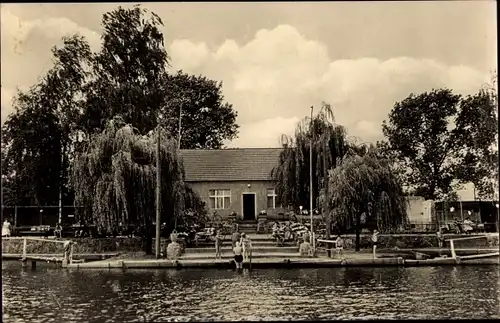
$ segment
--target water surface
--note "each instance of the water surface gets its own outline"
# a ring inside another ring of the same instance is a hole
[[[102,271],[98,270],[75,271],[40,267],[35,270],[21,268],[19,262],[2,262],[3,322],[158,322],[171,321],[288,320],[309,319],[320,320],[343,319],[376,319],[500,318],[499,274],[497,266],[488,266],[392,268],[255,269],[251,272],[211,269]]]

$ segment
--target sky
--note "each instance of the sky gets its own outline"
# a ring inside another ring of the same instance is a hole
[[[298,121],[310,114],[311,105],[317,110],[324,100],[333,106],[337,123],[347,126],[348,133],[366,143],[382,139],[381,124],[397,101],[401,101],[411,93],[421,93],[435,88],[448,87],[461,94],[472,94],[491,79],[491,72],[497,68],[496,1],[391,2],[331,2],[143,3],[144,7],[158,14],[164,22],[165,45],[171,58],[171,71],[182,70],[223,82],[223,95],[238,113],[239,135],[227,147],[279,147],[281,134],[292,135]],[[1,4],[1,102],[2,124],[12,109],[11,100],[17,89],[25,90],[51,67],[50,47],[59,44],[62,36],[78,33],[86,37],[94,50],[99,50],[102,14],[117,7],[119,3],[89,3],[85,4]]]

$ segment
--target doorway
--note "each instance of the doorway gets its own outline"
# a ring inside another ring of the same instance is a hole
[[[256,202],[256,198],[255,193],[243,193],[242,197],[243,205],[243,220],[251,220],[255,221],[256,217],[255,216],[256,208],[255,204]]]

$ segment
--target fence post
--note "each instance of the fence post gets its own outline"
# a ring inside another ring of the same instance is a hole
[[[71,243],[70,248],[69,263],[70,264],[72,264],[73,256],[73,243]]]
[[[452,258],[456,259],[456,255],[454,247],[454,243],[453,239],[448,240],[450,241],[450,246],[451,254]]]
[[[23,240],[23,259],[26,259],[27,253],[27,240],[25,237]]]

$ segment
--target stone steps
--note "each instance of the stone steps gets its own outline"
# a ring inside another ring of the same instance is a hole
[[[257,232],[257,224],[255,223],[248,224],[244,223],[241,223],[237,225],[240,232],[243,232],[247,234],[256,234]]]

